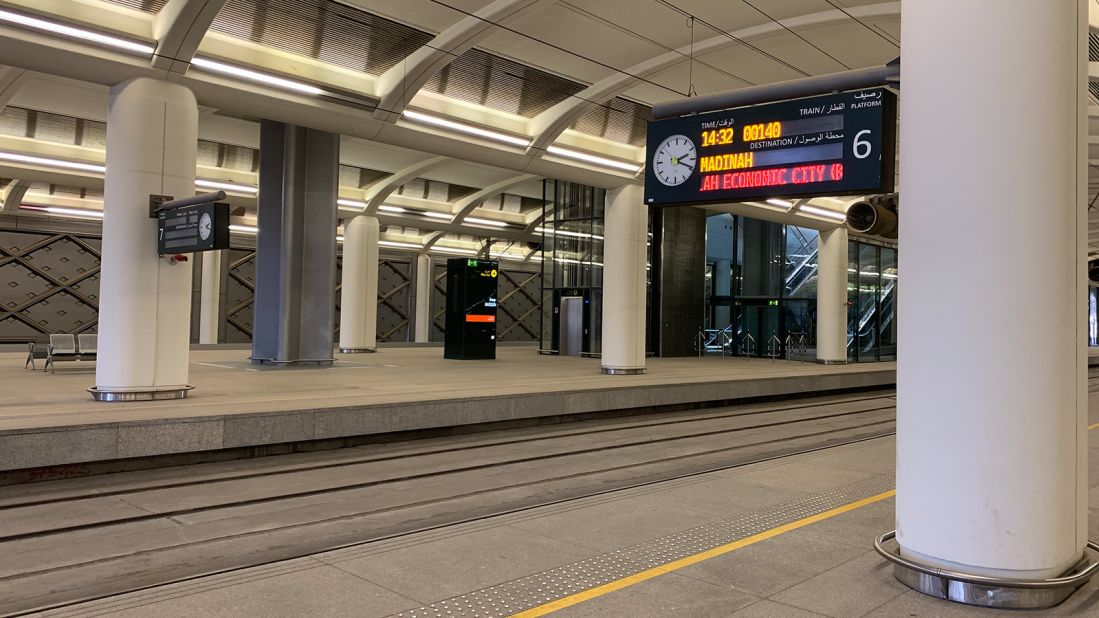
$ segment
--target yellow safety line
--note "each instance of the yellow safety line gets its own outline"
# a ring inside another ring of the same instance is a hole
[[[532,618],[544,615],[639,583],[736,550],[835,516],[893,497],[897,491],[890,490],[880,494],[854,502],[771,529],[703,552],[682,558],[591,589],[514,614],[511,618]]]
[[[578,593],[514,614],[510,618],[533,618],[542,616],[607,594],[704,561],[803,527],[895,496],[896,490],[890,490],[880,494],[786,524],[743,539],[696,554]],[[1089,431],[1099,428],[1099,422],[1088,426]]]

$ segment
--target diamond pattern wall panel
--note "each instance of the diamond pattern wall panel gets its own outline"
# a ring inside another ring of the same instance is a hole
[[[226,319],[225,337],[227,343],[251,343],[253,327],[253,309],[255,282],[255,251],[250,249],[234,249],[230,248],[226,300],[227,306],[224,312]]]
[[[30,231],[0,230],[0,341],[15,342],[30,340],[41,334],[94,332],[97,323],[100,263],[99,239],[69,234],[54,234]]]
[[[499,341],[539,341],[541,273],[537,270],[521,270],[504,262],[501,266],[498,286],[497,336]],[[446,284],[446,263],[436,263],[434,267],[434,281],[432,303],[432,326],[429,341],[444,341],[445,329]]]

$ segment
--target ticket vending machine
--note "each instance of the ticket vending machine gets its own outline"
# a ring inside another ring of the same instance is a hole
[[[487,260],[456,258],[447,261],[447,291],[444,358],[464,360],[483,359],[495,359],[498,274],[498,262]]]

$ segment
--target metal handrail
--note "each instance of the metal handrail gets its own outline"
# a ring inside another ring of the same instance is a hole
[[[897,565],[931,576],[940,577],[972,584],[995,587],[1038,589],[1050,589],[1081,585],[1090,579],[1099,569],[1099,562],[1093,562],[1085,569],[1074,575],[1043,579],[1008,579],[961,573],[939,568],[928,567],[914,562],[886,549],[883,545],[886,541],[895,540],[896,530],[886,533],[875,539],[874,547],[879,555]],[[1099,544],[1089,540],[1085,546],[1094,552],[1099,552]]]
[[[771,338],[768,341],[768,354],[774,362],[781,353],[782,341],[777,336],[777,334],[773,334]]]
[[[720,334],[722,341],[721,346],[723,359],[726,355],[726,353],[730,348],[731,344],[733,343],[733,339],[729,333],[727,329],[721,329]]]
[[[745,354],[746,360],[750,360],[755,344],[755,340],[751,333],[746,333],[742,340],[743,345],[744,343]]]
[[[700,358],[704,355],[705,347],[705,334],[703,329],[699,328],[697,335],[697,343],[698,357]]]

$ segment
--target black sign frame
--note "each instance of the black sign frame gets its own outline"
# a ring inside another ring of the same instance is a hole
[[[886,88],[872,88],[661,120],[648,123],[645,181],[645,204],[653,206],[692,205],[825,196],[858,195],[893,192],[895,182],[896,96]],[[686,179],[681,178],[689,166]]]
[[[158,228],[157,243],[158,255],[170,255],[211,251],[229,248],[230,204],[215,202],[185,206],[163,210],[156,214]],[[201,238],[200,225],[204,224],[204,217],[208,217],[211,228],[208,238]]]

